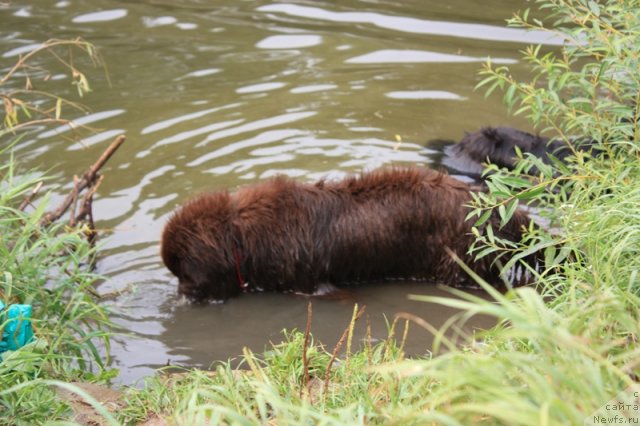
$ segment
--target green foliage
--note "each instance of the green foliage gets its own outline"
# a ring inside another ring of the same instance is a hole
[[[34,210],[27,213],[17,208],[38,181],[36,177],[25,178],[14,175],[14,160],[10,160],[0,168],[0,186],[3,190],[0,199],[0,297],[6,304],[13,303],[33,304],[34,309],[32,322],[35,333],[34,341],[14,352],[5,352],[0,367],[0,389],[6,390],[17,384],[31,381],[39,378],[84,379],[99,379],[101,374],[92,373],[92,368],[101,373],[106,368],[103,354],[109,345],[108,332],[110,322],[104,309],[98,303],[93,290],[93,285],[99,277],[88,271],[88,263],[94,252],[84,236],[83,229],[66,229],[60,224],[44,227],[40,225],[47,203],[47,197],[39,201]],[[35,383],[33,387],[0,396],[0,422],[5,420],[29,422],[43,415],[57,417],[62,409],[55,407],[53,391]]]
[[[533,231],[513,261],[535,251],[543,252],[548,270],[543,275],[558,270],[566,258],[580,259],[585,264],[598,264],[600,259],[590,257],[589,252],[593,246],[588,240],[598,236],[600,245],[614,246],[621,230],[603,233],[589,227],[595,223],[584,221],[586,211],[604,213],[604,205],[634,199],[636,192],[624,189],[638,177],[638,123],[640,88],[638,74],[640,46],[640,2],[631,0],[598,2],[577,0],[537,0],[541,10],[548,15],[545,21],[552,22],[554,36],[563,38],[567,43],[558,51],[544,52],[541,46],[528,47],[524,52],[523,60],[531,66],[532,80],[524,82],[516,80],[507,67],[495,67],[489,62],[481,73],[486,77],[478,84],[490,94],[498,88],[504,91],[504,101],[514,113],[526,115],[538,129],[549,137],[565,141],[574,154],[566,165],[557,160],[548,165],[532,156],[522,157],[513,173],[490,166],[489,193],[475,195],[475,208],[470,216],[479,218],[475,226],[483,224],[488,217],[487,209],[497,208],[504,223],[512,214],[517,200],[533,206],[535,212],[549,221],[548,228],[562,230],[552,234]],[[511,25],[544,31],[543,22],[535,19],[528,21],[529,10],[509,21]],[[481,255],[500,250],[505,244],[483,236],[479,245],[485,247]],[[623,221],[631,232],[638,223],[630,209],[619,213],[628,219]],[[606,243],[602,237],[613,236]],[[534,176],[524,176],[534,170]]]
[[[534,212],[548,222],[541,228],[530,228],[528,237],[518,248],[496,239],[490,229],[483,235],[477,229],[479,255],[509,250],[519,253],[510,264],[534,252],[543,253],[545,267],[537,275],[537,293],[530,288],[518,289],[503,297],[494,294],[495,302],[430,300],[496,316],[505,324],[482,343],[480,368],[475,353],[451,353],[420,365],[424,374],[437,376],[440,369],[454,365],[466,388],[444,380],[439,390],[465,395],[450,407],[455,419],[471,421],[470,413],[504,424],[579,424],[616,394],[634,384],[639,373],[638,354],[640,291],[637,275],[640,268],[639,243],[640,169],[638,119],[640,32],[640,3],[636,1],[607,1],[537,0],[548,22],[552,22],[554,36],[565,38],[566,44],[557,51],[546,52],[539,46],[526,48],[523,59],[532,67],[531,81],[517,81],[506,67],[485,66],[480,87],[503,90],[505,103],[516,114],[524,114],[547,136],[565,141],[574,153],[566,164],[554,160],[550,166],[531,156],[522,157],[513,173],[491,165],[488,180],[489,193],[476,194],[472,216],[477,218],[476,227],[485,223],[489,209],[497,209],[504,223],[512,215],[515,201],[527,203]],[[529,19],[528,10],[510,20],[511,25],[543,30],[543,22]]]
[[[27,203],[44,179],[35,171],[19,171],[10,149],[21,140],[11,134],[31,125],[64,122],[61,116],[62,105],[77,105],[47,93],[31,90],[31,79],[37,74],[46,72],[31,61],[38,53],[49,53],[67,68],[82,95],[88,88],[84,75],[80,73],[70,60],[63,60],[56,48],[79,48],[94,58],[95,52],[90,44],[79,40],[68,41],[52,40],[20,58],[16,64],[0,81],[0,95],[4,103],[4,119],[0,127],[0,253],[0,299],[4,304],[21,303],[33,305],[32,323],[36,339],[16,351],[0,354],[0,424],[36,424],[49,420],[69,418],[69,407],[57,397],[52,385],[59,384],[49,379],[104,381],[112,377],[114,373],[106,369],[111,324],[103,307],[99,305],[93,287],[99,277],[91,271],[90,264],[96,251],[88,242],[83,228],[69,228],[62,224],[42,225],[45,212],[50,208],[48,195]],[[25,79],[25,89],[14,89],[15,79]]]
[[[36,80],[41,84],[49,79],[52,73],[51,69],[53,65],[50,59],[65,72],[69,72],[72,80],[72,85],[76,87],[77,92],[80,97],[91,91],[90,85],[86,76],[75,63],[75,53],[80,53],[91,61],[94,66],[102,65],[102,61],[94,45],[79,38],[71,40],[59,39],[48,40],[24,55],[14,64],[4,76],[0,76],[0,95],[4,109],[0,126],[0,138],[9,134],[13,134],[22,129],[33,125],[70,124],[65,118],[69,110],[87,111],[85,107],[78,103],[43,90],[34,89],[34,84]],[[40,65],[36,58],[42,56],[49,56],[45,66]]]
[[[627,145],[628,141],[635,136],[638,110],[633,107],[639,100],[637,69],[639,65],[637,37],[640,10],[638,1],[631,0],[617,1],[611,0],[599,2],[578,0],[535,0],[546,15],[545,22],[552,22],[553,28],[549,33],[561,38],[566,42],[559,52],[544,52],[541,46],[532,46],[525,49],[523,58],[531,67],[533,74],[531,81],[526,82],[518,81],[511,75],[507,67],[493,68],[489,63],[483,74],[487,76],[478,86],[487,86],[487,95],[497,88],[503,89],[505,102],[510,109],[515,109],[515,114],[524,114],[543,131],[553,130],[555,136],[566,138],[577,133],[608,145],[615,144]],[[544,23],[538,20],[526,21],[529,14],[527,10],[509,21],[511,25],[531,29],[544,29]]]

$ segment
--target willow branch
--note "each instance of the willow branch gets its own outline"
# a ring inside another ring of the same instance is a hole
[[[20,58],[16,63],[0,80],[0,85],[4,84],[7,80],[19,70],[30,58],[34,56],[40,52],[51,48],[56,46],[63,45],[71,45],[81,47],[81,46],[85,47],[89,44],[78,38],[74,40],[58,40],[54,39],[46,41],[41,45],[33,50],[22,56]]]

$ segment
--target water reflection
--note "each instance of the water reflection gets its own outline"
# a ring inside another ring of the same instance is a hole
[[[387,49],[380,50],[355,57],[347,59],[345,63],[360,64],[391,63],[460,63],[483,63],[487,61],[489,57],[474,57],[416,50],[400,50]],[[491,61],[496,64],[513,64],[517,62],[516,60],[507,58],[491,58]]]
[[[339,86],[332,84],[317,84],[313,85],[300,86],[292,89],[291,88],[290,92],[296,94],[310,93],[317,92],[321,92],[335,89]]]
[[[236,91],[238,94],[255,93],[264,92],[278,89],[286,86],[288,83],[280,82],[271,82],[267,83],[263,83],[255,84],[238,88]]]
[[[239,299],[235,299],[223,305],[195,306],[176,306],[173,311],[162,323],[163,333],[172,336],[180,336],[175,342],[175,348],[169,351],[166,361],[179,365],[183,363],[177,358],[186,356],[192,360],[214,360],[227,359],[229,349],[236,354],[240,355],[245,346],[258,353],[269,348],[271,342],[277,343],[283,339],[282,330],[305,330],[308,298],[299,296],[270,294],[252,294]],[[398,291],[404,295],[425,293],[425,284],[407,283],[386,283],[374,286],[374,290],[361,288],[350,289],[342,300],[312,300],[313,310],[312,332],[315,338],[325,344],[328,350],[332,349],[349,323],[354,305],[365,306],[367,315],[354,328],[354,348],[362,345],[367,337],[367,325],[371,326],[371,337],[374,344],[389,337],[389,326],[394,321],[393,313],[386,317],[380,311],[381,306],[387,312],[408,312],[428,320],[431,326],[439,328],[457,312],[453,309],[427,303],[412,301],[397,297]],[[410,355],[426,355],[431,348],[433,337],[430,332],[415,324],[410,324],[405,350]],[[468,324],[456,332],[450,329],[448,336],[454,340],[464,335],[472,335],[475,330],[491,327],[494,323],[488,317],[475,317],[473,328]],[[426,290],[429,295],[446,296],[448,292],[431,287]],[[396,332],[401,336],[404,329],[403,321]],[[198,365],[202,367],[209,367],[210,361]],[[193,341],[203,342],[194,348]]]
[[[416,90],[412,91],[396,91],[387,93],[386,96],[393,99],[428,99],[451,100],[459,100],[457,101],[465,100],[466,98],[457,94],[451,92],[434,90]]]
[[[95,23],[100,22],[111,21],[123,18],[127,16],[128,12],[126,9],[113,9],[111,10],[107,10],[79,15],[72,18],[72,22],[77,23]]]
[[[34,43],[32,44],[28,44],[15,48],[5,51],[2,55],[3,58],[9,58],[18,57],[29,52],[42,47],[44,45],[41,43]]]
[[[322,37],[317,35],[276,35],[274,36],[270,36],[260,41],[255,46],[262,49],[291,49],[315,46],[322,43]]]
[[[146,134],[159,131],[181,123],[188,122],[203,117],[207,115],[224,109],[235,108],[243,104],[239,103],[227,105],[219,107],[211,108],[179,116],[156,122],[142,129],[141,134]]]
[[[400,16],[391,16],[386,14],[371,12],[337,12],[316,7],[288,4],[273,4],[259,7],[257,10],[264,12],[274,12],[299,17],[336,22],[344,22],[353,24],[364,23],[374,25],[384,29],[421,34],[440,35],[450,37],[462,37],[480,40],[517,42],[562,45],[564,40],[539,31],[527,31],[519,29],[480,24],[470,24],[422,19]]]
[[[77,143],[69,145],[66,149],[68,151],[73,151],[82,150],[99,143],[113,140],[118,136],[127,132],[123,129],[112,129],[114,130],[109,130],[95,133],[90,136],[80,139]]]
[[[212,68],[210,69],[206,69],[193,71],[188,73],[183,76],[178,78],[178,80],[188,78],[203,77],[212,75],[221,72],[222,70],[218,68]]]
[[[180,142],[194,137],[200,135],[209,133],[242,123],[244,119],[240,119],[236,120],[232,120],[209,124],[203,127],[187,131],[181,132],[175,135],[161,139],[153,146],[156,147]],[[195,116],[196,114],[191,114]]]
[[[122,109],[114,109],[116,110],[103,111],[91,114],[85,115],[70,121],[69,123],[41,133],[38,136],[39,139],[49,138],[60,135],[64,133],[69,132],[83,126],[123,114],[126,111]]]
[[[155,18],[147,17],[143,17],[143,21],[144,25],[148,28],[152,28],[167,25],[171,25],[177,23],[177,19],[172,16],[160,16]]]

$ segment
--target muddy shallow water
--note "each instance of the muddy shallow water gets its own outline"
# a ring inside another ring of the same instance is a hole
[[[54,184],[64,185],[67,192],[72,176],[83,171],[118,133],[127,133],[128,141],[108,163],[94,208],[98,226],[109,233],[104,237],[97,271],[109,278],[97,288],[102,294],[132,288],[110,303],[115,321],[131,333],[117,338],[112,352],[123,383],[131,383],[167,362],[188,366],[208,366],[211,362],[239,355],[244,345],[258,351],[281,336],[281,329],[305,327],[307,299],[290,295],[248,294],[223,305],[196,306],[181,304],[175,293],[176,281],[161,264],[158,243],[163,224],[176,206],[198,191],[232,188],[282,173],[307,181],[390,164],[417,164],[437,168],[441,145],[427,143],[434,139],[460,139],[465,131],[488,125],[508,124],[527,129],[522,119],[508,118],[498,96],[485,99],[481,91],[474,91],[481,65],[487,56],[522,73],[518,52],[528,43],[557,44],[557,39],[504,27],[504,19],[528,3],[507,0],[471,1],[390,0],[308,1],[215,1],[190,0],[177,3],[168,1],[64,0],[53,2],[36,0],[0,5],[0,66],[6,71],[26,49],[49,38],[82,37],[98,45],[108,67],[108,80],[101,69],[87,70],[93,92],[82,100],[92,111],[86,115],[76,114],[79,123],[93,127],[95,134],[63,128],[34,130],[15,151],[23,167],[37,166],[51,170]],[[390,282],[354,288],[345,300],[314,300],[314,335],[333,347],[350,318],[354,302],[367,307],[375,338],[386,338],[385,316],[390,319],[398,312],[411,312],[437,327],[455,314],[452,310],[406,299],[408,294],[447,294],[431,284]],[[60,70],[46,82],[35,80],[39,88],[75,97],[67,74]],[[413,326],[407,350],[417,355],[431,348],[431,334]],[[470,324],[481,328],[492,324],[489,319],[474,319]]]

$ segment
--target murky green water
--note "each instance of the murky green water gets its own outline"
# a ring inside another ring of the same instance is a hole
[[[113,232],[104,240],[98,270],[110,278],[98,288],[102,293],[136,287],[112,303],[116,320],[133,334],[119,339],[114,348],[115,362],[122,370],[122,381],[131,382],[170,360],[174,364],[206,366],[213,361],[239,355],[244,345],[260,351],[271,340],[279,340],[282,328],[305,327],[307,300],[287,295],[247,295],[226,304],[202,307],[178,304],[175,279],[160,264],[158,241],[164,222],[177,205],[198,191],[231,188],[283,173],[306,181],[389,164],[411,163],[437,167],[438,150],[424,145],[431,139],[460,139],[465,131],[488,125],[509,124],[525,128],[524,122],[507,117],[498,97],[487,99],[472,90],[479,80],[477,71],[487,56],[521,71],[518,52],[528,43],[555,43],[539,34],[504,28],[503,20],[527,3],[513,0],[470,1],[395,0],[303,1],[166,1],[64,0],[56,2],[38,0],[0,5],[0,65],[4,71],[31,45],[48,39],[82,36],[98,45],[107,64],[111,87],[100,69],[89,73],[94,92],[82,100],[92,111],[78,120],[99,130],[91,137],[62,128],[33,132],[16,151],[23,165],[51,168],[57,183],[66,185],[98,157],[115,135],[126,132],[129,139],[108,164],[94,209],[99,227]],[[438,327],[453,314],[450,310],[406,300],[409,293],[441,294],[433,285],[388,283],[357,288],[347,301],[316,300],[313,333],[331,347],[349,320],[354,302],[367,305],[376,338],[386,337],[383,313],[391,318],[398,311],[412,312]],[[36,87],[74,95],[67,74],[54,74],[50,82],[36,82]],[[414,326],[408,348],[414,354],[430,348],[430,334]]]

